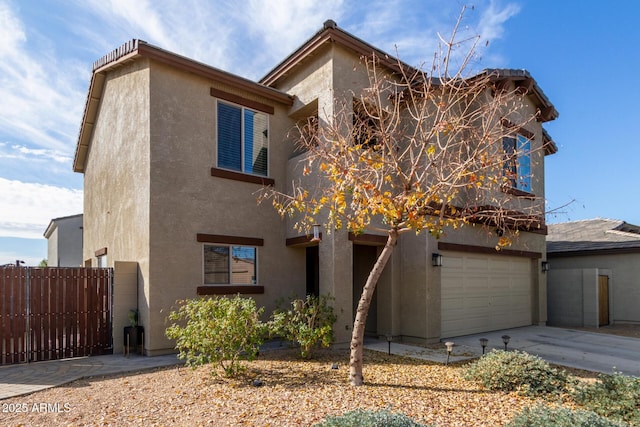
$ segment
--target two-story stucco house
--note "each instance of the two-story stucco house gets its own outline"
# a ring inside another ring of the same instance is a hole
[[[257,205],[256,194],[266,184],[282,190],[302,173],[295,144],[289,132],[299,120],[316,114],[323,121],[331,121],[334,107],[369,84],[361,56],[389,57],[379,50],[327,21],[321,30],[256,83],[134,39],[95,63],[74,161],[74,170],[84,174],[84,257],[86,265],[136,263],[137,291],[126,300],[119,299],[116,273],[114,305],[137,306],[146,332],[145,351],[151,355],[171,351],[172,343],[164,337],[165,318],[177,300],[215,294],[242,294],[253,298],[270,313],[278,299],[312,292],[333,295],[338,320],[335,326],[337,343],[349,341],[355,305],[371,266],[387,238],[369,234],[354,235],[344,230],[324,234],[320,243],[296,232],[269,204]],[[511,248],[495,252],[497,236],[470,226],[437,240],[425,234],[402,236],[379,282],[367,324],[367,334],[393,335],[395,339],[426,342],[453,336],[546,322],[546,284],[540,266],[545,257],[545,230],[542,211],[539,224],[533,232],[524,230]],[[555,153],[555,145],[542,128],[542,123],[557,118],[556,110],[526,71],[491,70],[501,84],[522,88],[523,107],[539,117],[519,133],[531,146],[531,167],[535,169],[522,200],[544,197],[544,155]],[[393,60],[383,65],[393,67]]]

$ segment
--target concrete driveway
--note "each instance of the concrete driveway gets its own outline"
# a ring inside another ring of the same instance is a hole
[[[640,377],[640,339],[561,328],[541,326],[524,327],[466,336],[450,338],[442,341],[452,341],[458,346],[463,346],[477,354],[482,354],[479,338],[488,338],[487,351],[494,348],[499,349],[505,349],[501,336],[506,335],[510,336],[509,350],[517,349],[540,357],[551,363],[564,366],[611,374],[614,370],[632,376]]]

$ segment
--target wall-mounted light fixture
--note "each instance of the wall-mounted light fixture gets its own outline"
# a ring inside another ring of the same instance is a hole
[[[550,270],[550,263],[547,261],[542,261],[541,264],[541,269],[544,274]]]
[[[322,240],[321,237],[321,225],[319,224],[315,224],[312,226],[313,230],[313,237],[311,240],[311,242],[319,242]]]
[[[441,254],[437,253],[433,253],[432,256],[432,264],[433,266],[438,267],[442,266],[442,262],[443,258]]]

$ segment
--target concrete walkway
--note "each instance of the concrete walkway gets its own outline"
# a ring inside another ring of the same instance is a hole
[[[632,376],[640,377],[640,339],[561,328],[540,326],[525,327],[444,339],[441,348],[431,349],[391,342],[391,353],[445,364],[447,356],[444,341],[450,341],[455,343],[450,361],[454,362],[476,358],[482,355],[482,349],[479,338],[488,338],[487,353],[493,349],[504,349],[502,335],[509,335],[508,350],[519,350],[538,356],[553,364],[609,374],[615,371]],[[374,341],[365,342],[365,348],[388,353],[388,342]]]
[[[141,371],[155,368],[182,364],[175,354],[162,356],[146,357],[134,355],[125,358],[122,354],[74,358],[25,364],[21,364],[0,366],[0,400],[22,395],[65,384],[83,378]]]
[[[473,349],[477,354],[481,354],[480,337],[489,339],[487,350],[494,348],[505,349],[501,336],[506,335],[510,336],[509,350],[517,349],[540,357],[553,364],[609,374],[615,371],[632,376],[640,377],[640,339],[606,334],[554,327],[536,326],[524,327],[448,339],[458,345]]]

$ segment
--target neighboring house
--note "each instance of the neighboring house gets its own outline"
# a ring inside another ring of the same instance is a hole
[[[74,215],[52,219],[44,233],[48,246],[47,265],[50,267],[81,267],[83,263],[83,214]]]
[[[547,275],[548,297],[548,318],[549,324],[561,326],[596,327],[613,323],[640,322],[640,226],[629,224],[623,221],[607,219],[594,219],[548,225],[547,255],[549,260],[549,271]]]
[[[134,263],[138,289],[126,298],[120,297],[116,270],[114,310],[139,306],[141,323],[145,328],[145,352],[151,355],[172,351],[172,344],[164,335],[166,317],[177,300],[215,294],[242,294],[253,298],[270,313],[278,300],[307,293],[332,294],[338,319],[335,325],[336,342],[349,341],[355,308],[368,273],[387,237],[369,234],[354,235],[344,230],[325,232],[320,243],[296,232],[289,221],[283,221],[270,204],[256,205],[256,194],[266,184],[285,192],[291,181],[302,177],[301,158],[290,132],[298,121],[317,116],[320,126],[331,121],[337,104],[355,105],[354,97],[368,85],[368,78],[360,57],[374,53],[392,70],[395,65],[388,55],[327,21],[321,30],[256,83],[134,39],[95,62],[74,161],[74,171],[84,174],[84,263],[96,266],[99,258],[109,266]],[[403,235],[378,284],[367,323],[368,335],[389,335],[406,341],[431,342],[446,337],[546,322],[546,278],[541,272],[541,261],[545,259],[545,228],[542,209],[532,230],[523,230],[511,248],[495,251],[498,233],[470,225],[436,240],[427,233]],[[511,143],[530,146],[531,152],[524,155],[532,171],[524,188],[509,189],[523,196],[519,203],[532,206],[544,197],[544,156],[558,150],[541,125],[558,117],[555,109],[526,70],[489,70],[501,87],[521,88],[523,110],[539,119],[528,124]],[[442,255],[442,268],[432,261],[434,254]]]

